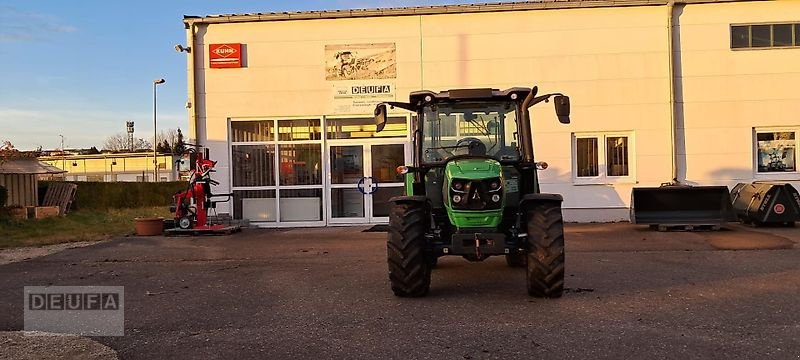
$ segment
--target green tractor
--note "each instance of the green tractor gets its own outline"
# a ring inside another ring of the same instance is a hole
[[[540,193],[537,171],[545,169],[548,164],[534,161],[532,136],[529,109],[536,104],[553,100],[559,122],[569,124],[570,103],[568,97],[562,94],[537,95],[537,87],[529,88],[513,88],[503,91],[492,89],[459,89],[440,92],[418,91],[410,93],[410,102],[387,102],[377,105],[375,112],[376,131],[382,131],[387,121],[387,106],[405,109],[417,113],[412,123],[413,141],[413,164],[398,167],[397,171],[405,175],[405,195],[391,198],[390,224],[387,243],[389,275],[392,291],[398,297],[422,297],[429,292],[432,270],[441,256],[461,256],[470,261],[482,261],[491,256],[504,255],[510,267],[527,267],[527,287],[529,295],[537,297],[558,298],[563,294],[565,255],[561,207],[562,195]]]

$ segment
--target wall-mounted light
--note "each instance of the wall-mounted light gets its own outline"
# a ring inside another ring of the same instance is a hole
[[[73,161],[72,166],[74,167],[78,166],[77,162],[75,161]]]
[[[180,44],[176,44],[174,48],[175,48],[176,52],[184,52],[191,53],[191,47],[185,47]]]

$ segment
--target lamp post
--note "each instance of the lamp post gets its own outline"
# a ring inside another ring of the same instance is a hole
[[[67,172],[65,160],[64,145],[64,136],[61,134],[59,134],[59,135],[61,139],[61,149],[62,155],[61,153],[62,159],[62,169]],[[64,173],[64,180],[66,180],[66,176]]]
[[[162,78],[160,79],[153,80],[153,122],[154,126],[153,145],[153,153],[154,157],[153,161],[154,169],[154,182],[158,182],[158,170],[157,153],[156,149],[158,144],[157,139],[157,85],[165,83],[165,80]]]

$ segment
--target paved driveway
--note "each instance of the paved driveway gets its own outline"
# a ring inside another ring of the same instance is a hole
[[[183,238],[126,238],[0,267],[0,330],[22,330],[22,287],[28,285],[125,285],[126,301],[126,336],[95,339],[117,351],[122,359],[170,358],[269,359],[296,358],[429,358],[433,359],[630,358],[796,358],[800,353],[800,251],[794,249],[800,230],[786,229],[764,233],[737,227],[734,231],[699,233],[659,233],[625,224],[568,225],[566,294],[559,300],[537,300],[526,296],[523,270],[507,268],[502,257],[472,264],[459,258],[443,258],[434,273],[430,296],[419,299],[399,299],[389,291],[385,258],[385,233],[359,231],[365,228],[251,230],[229,237]],[[771,248],[780,250],[729,251],[725,248]]]

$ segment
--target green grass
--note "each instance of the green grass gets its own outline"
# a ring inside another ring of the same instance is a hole
[[[5,248],[47,245],[82,241],[98,241],[134,233],[134,219],[138,217],[149,217],[158,216],[167,219],[172,217],[167,207],[147,207],[134,209],[84,210],[75,211],[70,213],[65,217],[59,217],[37,220],[33,219],[25,220],[18,220],[0,219],[0,249]]]

